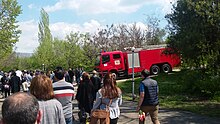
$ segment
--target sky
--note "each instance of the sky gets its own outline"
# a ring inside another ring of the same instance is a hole
[[[56,37],[60,39],[65,39],[65,36],[73,32],[79,32],[83,33],[87,32],[94,33],[99,28],[104,28],[108,25],[115,24],[133,24],[135,23],[142,28],[146,28],[147,20],[146,22],[147,16],[156,17],[160,20],[160,27],[163,28],[167,25],[167,20],[163,17],[167,14],[171,12],[172,3],[176,0],[17,0],[22,9],[22,13],[17,18],[19,28],[22,32],[19,39],[15,46],[15,52],[33,53],[39,45],[38,38],[38,25],[40,18],[40,12],[42,8],[48,13],[49,17],[50,25],[50,29],[53,37]]]

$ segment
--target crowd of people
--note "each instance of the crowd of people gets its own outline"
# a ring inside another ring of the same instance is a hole
[[[55,72],[53,71],[49,71],[33,70],[35,71],[29,70],[22,70],[16,69],[6,72],[0,71],[0,86],[2,97],[5,98],[11,94],[12,93],[20,92],[21,91],[28,92],[31,81],[35,76],[40,75],[44,75],[48,76],[53,82],[57,81],[55,79]],[[82,68],[77,68],[73,70],[71,69],[73,68],[69,68],[69,70],[65,70],[64,73],[65,71],[64,77],[65,75],[65,81],[70,83],[74,82],[78,84],[80,83],[80,77],[82,76],[83,70]]]
[[[16,124],[33,124],[33,119],[30,123],[20,118],[29,118],[29,116],[22,114],[23,116],[17,114],[25,111],[18,107],[24,107],[23,104],[26,104],[28,98],[32,100],[33,108],[35,105],[37,114],[35,113],[34,117],[36,117],[34,121],[35,123],[46,124],[73,124],[73,110],[72,101],[75,97],[78,103],[78,107],[80,112],[85,112],[90,114],[93,109],[96,109],[98,103],[99,105],[101,97],[104,102],[113,99],[112,105],[110,105],[110,113],[111,124],[116,124],[120,114],[120,110],[118,106],[122,104],[122,94],[121,90],[117,87],[115,78],[110,73],[105,76],[102,81],[95,70],[92,73],[92,75],[86,72],[79,73],[78,75],[70,69],[66,72],[62,67],[58,67],[52,72],[46,73],[39,71],[32,72],[28,71],[21,71],[17,70],[4,73],[1,79],[2,85],[2,89],[3,95],[5,99],[3,103],[2,110],[2,118],[3,116],[2,122],[5,124],[14,124],[15,121],[12,121],[10,118],[17,118],[21,122],[17,121]],[[13,112],[15,115],[10,114],[10,117],[8,117],[7,112],[9,108],[5,107],[7,103],[7,106],[14,106],[16,104],[15,112]],[[76,95],[74,89],[74,85],[78,85]],[[34,103],[35,100],[37,100],[39,104]],[[27,84],[27,89],[25,89],[25,85],[22,84]],[[19,102],[19,105],[18,105],[14,102]],[[8,88],[4,86],[8,84]],[[77,79],[79,75],[80,79]],[[11,100],[14,103],[10,103]],[[15,99],[19,97],[19,99]],[[21,99],[25,97],[25,99]],[[28,110],[32,111],[31,109]],[[25,113],[28,114],[29,112]]]
[[[106,109],[106,105],[109,103],[110,105],[108,107],[110,114],[110,124],[117,124],[120,114],[120,109],[119,107],[122,103],[122,93],[121,89],[117,86],[115,76],[114,74],[110,73],[105,74],[103,78],[100,78],[95,70],[92,73],[92,75],[86,72],[79,73],[80,80],[76,78],[76,74],[70,68],[67,72],[61,67],[57,67],[53,72],[45,73],[38,71],[33,73],[28,71],[20,71],[18,70],[7,73],[3,73],[1,78],[2,86],[2,91],[4,94],[5,99],[2,106],[2,123],[5,124],[67,124],[73,124],[73,111],[72,100],[76,99],[78,103],[79,112],[84,113],[88,113],[89,116],[93,110],[98,109]],[[140,82],[139,93],[140,97],[138,102],[137,111],[141,110],[146,113],[149,113],[151,119],[154,124],[159,124],[158,115],[159,106],[158,93],[159,92],[157,82],[149,77],[150,73],[146,70],[141,71],[142,81]],[[74,85],[78,85],[76,95],[74,89]],[[84,123],[85,123],[85,120],[79,120]],[[27,86],[23,85],[27,83]]]

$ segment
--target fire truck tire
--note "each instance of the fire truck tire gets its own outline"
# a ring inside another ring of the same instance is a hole
[[[152,74],[156,75],[159,74],[160,70],[160,69],[158,65],[153,65],[152,67],[151,65],[151,70],[150,70]]]
[[[171,72],[171,66],[168,64],[163,64],[162,69],[162,70],[164,73],[168,73]]]

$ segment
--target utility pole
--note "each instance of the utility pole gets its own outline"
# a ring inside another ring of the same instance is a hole
[[[134,101],[135,100],[134,87],[134,53],[135,47],[133,47],[131,48],[132,52],[132,100]]]

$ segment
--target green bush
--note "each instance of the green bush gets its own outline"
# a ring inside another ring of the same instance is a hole
[[[209,73],[208,70],[204,69],[199,69],[197,70],[190,70],[186,71],[185,75],[182,76],[184,76],[183,80],[184,80],[182,85],[184,90],[185,91],[190,94],[191,94],[202,97],[211,98],[216,97],[216,93],[220,91],[220,77],[218,76],[213,75],[213,73]]]

